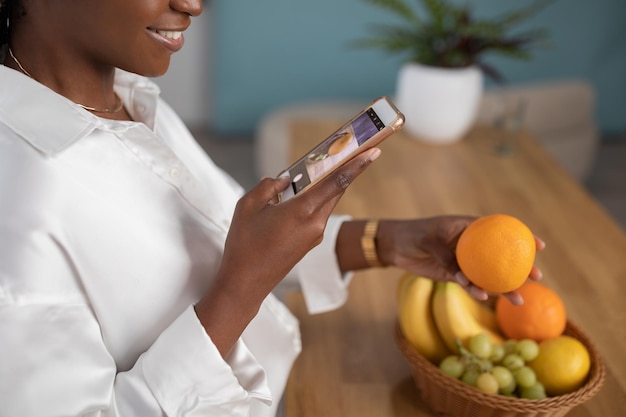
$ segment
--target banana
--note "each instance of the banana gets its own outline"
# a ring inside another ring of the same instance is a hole
[[[459,352],[455,342],[458,338],[465,347],[469,339],[476,334],[483,332],[488,335],[492,343],[499,344],[504,342],[503,336],[499,332],[495,314],[493,310],[471,297],[459,284],[452,282],[437,282],[434,291],[432,304],[434,320],[439,332],[448,348],[454,352]]]
[[[450,353],[438,331],[432,313],[432,296],[435,282],[427,278],[415,275],[407,272],[399,281],[397,295],[399,324],[405,337],[417,351],[430,361],[437,364]]]

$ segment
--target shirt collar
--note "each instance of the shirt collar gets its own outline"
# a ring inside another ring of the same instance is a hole
[[[49,155],[58,153],[90,134],[95,129],[113,130],[122,126],[127,126],[127,122],[118,122],[98,117],[40,83],[17,71],[0,65],[0,122],[6,125],[37,149]],[[119,70],[116,70],[115,90],[133,119],[147,125],[150,129],[154,129],[155,116],[160,90],[156,84],[147,78]]]

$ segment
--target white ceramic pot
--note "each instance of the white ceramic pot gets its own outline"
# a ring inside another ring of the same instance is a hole
[[[410,63],[401,67],[397,80],[396,105],[404,114],[406,118],[404,130],[417,139],[428,142],[445,144],[457,141],[463,137],[475,122],[483,93],[483,76],[481,70],[476,67],[471,67],[456,69],[440,68]]]

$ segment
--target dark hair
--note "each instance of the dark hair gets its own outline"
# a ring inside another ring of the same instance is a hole
[[[8,52],[9,43],[10,27],[10,19],[12,12],[13,0],[0,0],[0,63],[4,63]]]
[[[8,54],[10,42],[11,33],[14,25],[14,21],[26,15],[26,11],[22,0],[0,0],[0,64],[4,63]]]

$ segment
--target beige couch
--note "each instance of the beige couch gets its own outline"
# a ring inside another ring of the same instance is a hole
[[[488,124],[493,122],[498,104],[503,98],[518,97],[525,101],[524,127],[529,130],[539,139],[546,149],[573,177],[582,182],[587,178],[594,161],[599,139],[599,134],[595,119],[595,94],[593,88],[587,82],[580,80],[562,80],[540,84],[530,84],[487,91],[484,96],[478,117],[478,123]],[[368,102],[350,101],[326,101],[303,103],[284,107],[272,112],[262,119],[255,133],[255,157],[257,173],[261,176],[274,176],[290,162],[288,146],[290,121],[300,119],[312,120],[333,118],[343,120],[351,117]]]

